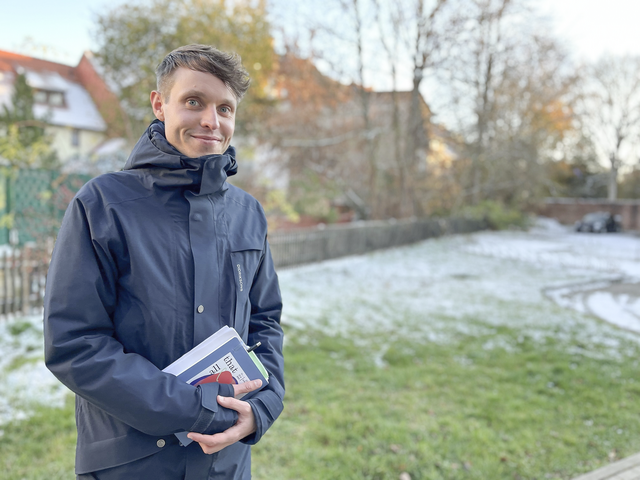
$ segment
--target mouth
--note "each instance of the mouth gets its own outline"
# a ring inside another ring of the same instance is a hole
[[[203,135],[192,135],[192,138],[196,139],[198,141],[208,145],[213,145],[218,144],[222,142],[222,139],[218,137]]]

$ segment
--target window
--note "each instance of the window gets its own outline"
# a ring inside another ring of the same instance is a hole
[[[39,90],[34,90],[34,99],[35,103],[40,104],[47,105],[55,107],[64,107],[66,106],[64,94],[65,93],[57,91]]]
[[[64,97],[62,92],[50,92],[48,96],[48,103],[53,106],[59,107],[64,106]]]
[[[47,92],[39,90],[34,91],[34,99],[35,103],[42,104],[46,104],[47,102]]]
[[[72,132],[71,140],[72,146],[77,147],[81,146],[80,145],[80,130],[78,129],[73,129]]]

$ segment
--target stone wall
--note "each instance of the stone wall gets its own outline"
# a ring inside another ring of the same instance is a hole
[[[431,218],[419,220],[415,219],[376,221],[362,221],[344,224],[325,225],[295,230],[277,231],[268,234],[274,263],[279,268],[299,265],[352,255],[362,254],[375,250],[396,247],[443,235],[472,232],[488,228],[485,221],[460,218]]]

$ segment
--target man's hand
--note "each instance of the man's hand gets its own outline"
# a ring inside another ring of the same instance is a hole
[[[262,381],[258,379],[240,384],[236,384],[232,385],[234,390],[234,397],[237,398],[242,395],[246,394],[252,391],[256,390],[262,386]],[[229,408],[231,407],[226,407]]]
[[[256,430],[255,419],[250,404],[232,397],[224,397],[219,395],[217,398],[218,403],[223,407],[232,409],[238,412],[238,421],[231,427],[223,432],[212,435],[206,435],[194,432],[190,432],[187,437],[199,443],[202,449],[205,454],[213,454],[251,434]],[[258,389],[262,384],[261,379],[243,383],[244,384],[233,385],[235,397]]]

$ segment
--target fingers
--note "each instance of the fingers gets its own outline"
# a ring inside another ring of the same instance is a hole
[[[193,432],[187,433],[189,438],[199,443],[204,453],[209,454],[215,453],[232,444],[252,433],[256,430],[255,420],[252,412],[251,407],[248,403],[229,397],[218,396],[218,402],[223,406],[237,410],[239,413],[238,421],[235,425],[220,433],[209,435]]]
[[[238,411],[238,419],[237,423],[223,432],[209,435],[192,432],[188,433],[187,437],[199,443],[204,453],[209,454],[215,453],[232,444],[252,433],[256,430],[255,420],[251,406],[248,402],[242,401],[232,397],[226,397],[218,395],[217,398],[218,403],[223,407]],[[261,383],[258,379],[256,387],[250,387],[250,389],[259,388]]]
[[[193,432],[191,432],[186,436],[199,444],[205,454],[210,454],[215,453],[232,444],[238,440],[238,435],[235,428],[232,427],[224,432],[212,435],[206,435]]]
[[[190,439],[199,443],[204,443],[208,444],[209,440],[208,439],[213,436],[211,435],[205,435],[198,433],[195,432],[191,432],[186,436]]]
[[[234,410],[240,414],[246,414],[251,413],[251,406],[247,402],[231,397],[218,396],[217,399],[218,403],[222,406]]]
[[[211,454],[224,448],[224,446],[218,448],[218,442],[216,442],[213,435],[203,435],[195,432],[191,432],[186,436],[190,439],[197,442],[200,446],[205,454]]]
[[[257,389],[261,387],[263,381],[259,380],[254,380],[249,382],[245,382],[240,384],[233,384],[234,392],[234,396],[236,397],[239,395],[248,393]]]

